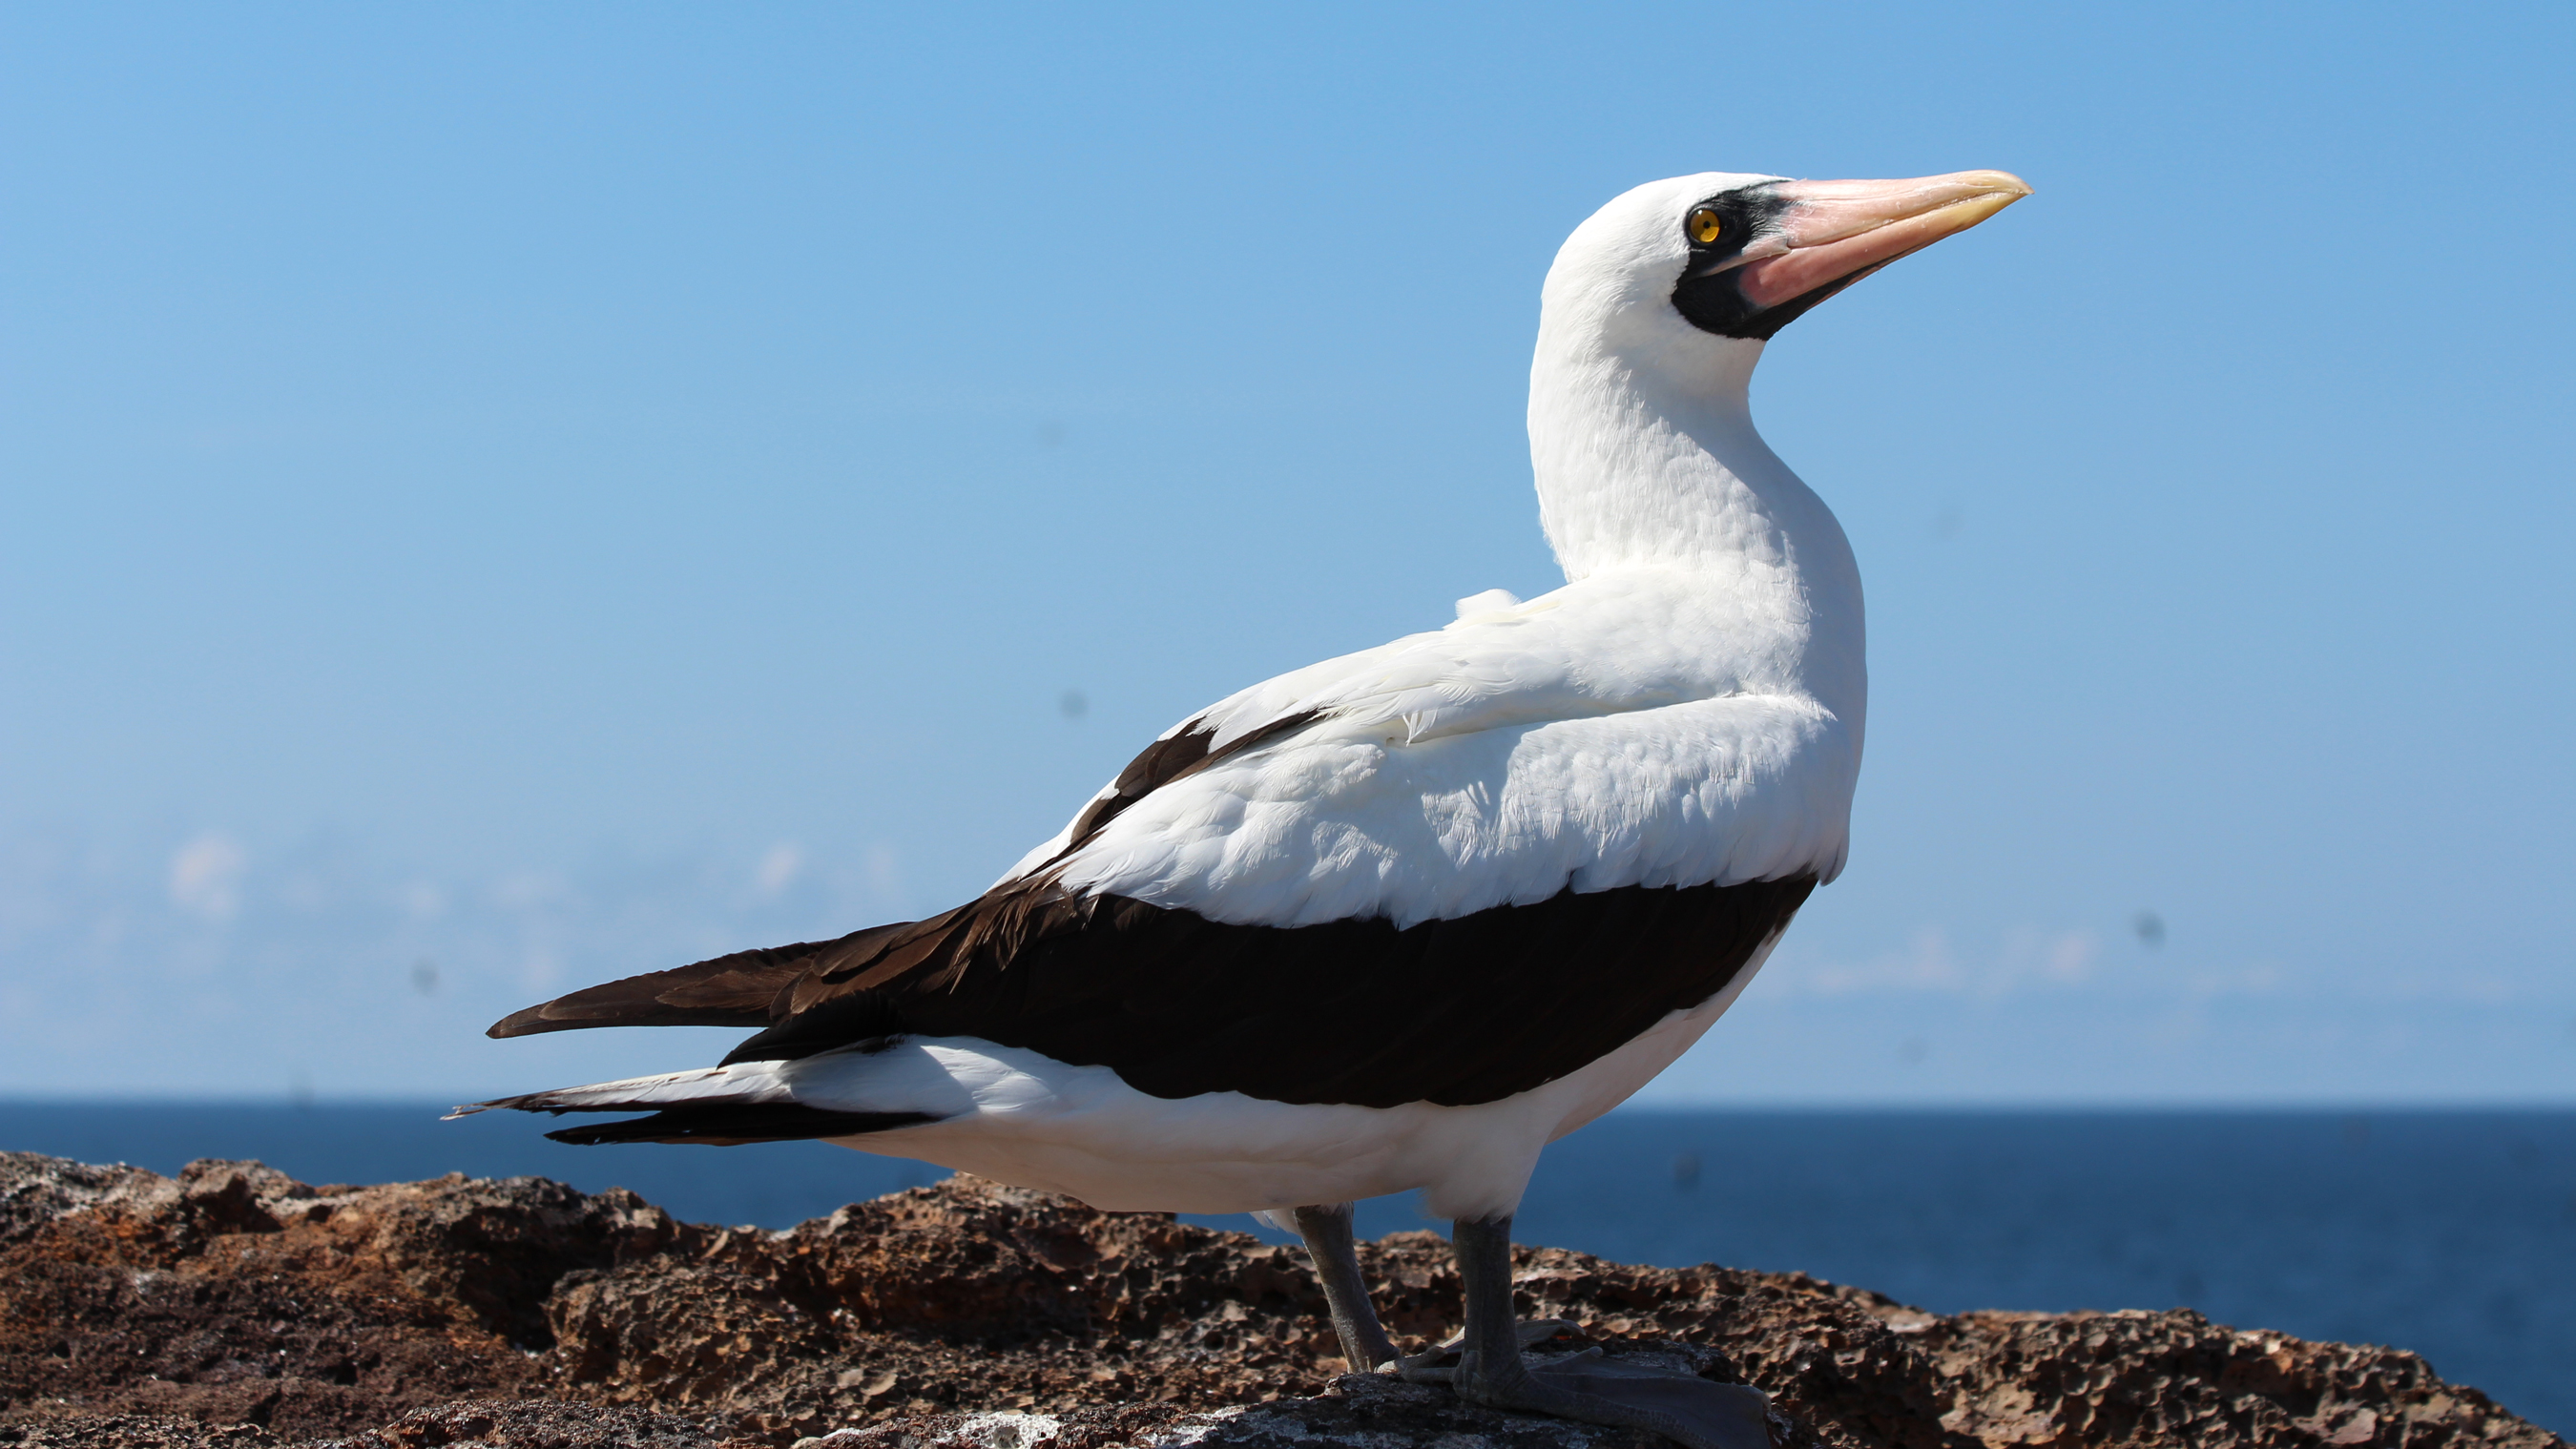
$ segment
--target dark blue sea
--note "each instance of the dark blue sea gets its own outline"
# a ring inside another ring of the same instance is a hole
[[[1625,1109],[1549,1149],[1515,1227],[1518,1238],[1633,1262],[1801,1270],[1941,1312],[2191,1307],[2224,1324],[2415,1349],[2449,1379],[2478,1386],[2524,1417],[2576,1438],[2576,1111],[1795,1111],[1674,1111]],[[497,1114],[440,1124],[437,1106],[62,1105],[0,1103],[0,1147],[173,1171],[194,1157],[256,1158],[314,1183],[540,1173],[592,1190],[623,1184],[689,1220],[782,1227],[852,1200],[937,1180],[941,1169],[823,1146],[574,1148],[543,1141],[539,1124]],[[1363,1205],[1364,1233],[1424,1226],[1407,1198]]]

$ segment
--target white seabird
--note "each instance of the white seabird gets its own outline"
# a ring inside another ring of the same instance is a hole
[[[1753,428],[1746,388],[1767,338],[1806,309],[1889,261],[1983,220],[2029,191],[2010,174],[1978,171],[1906,181],[1824,182],[1714,172],[1654,182],[1619,196],[1574,230],[1544,283],[1528,419],[1542,522],[1568,583],[1526,603],[1498,590],[1462,600],[1454,623],[1258,683],[1182,721],[979,899],[937,917],[708,961],[586,989],[504,1019],[494,1037],[614,1024],[758,1027],[720,1066],[506,1098],[472,1107],[652,1115],[552,1133],[566,1142],[747,1142],[809,1137],[932,1162],[1115,1209],[1270,1212],[1305,1236],[1351,1365],[1448,1378],[1474,1402],[1653,1429],[1704,1449],[1764,1443],[1758,1393],[1625,1380],[1597,1365],[1531,1371],[1512,1320],[1508,1224],[1543,1147],[1623,1101],[1695,1042],[1740,994],[1810,891],[1843,868],[1866,697],[1861,581],[1840,525]],[[1419,1189],[1427,1211],[1453,1220],[1467,1306],[1455,1372],[1400,1358],[1369,1306],[1350,1243],[1353,1199]]]

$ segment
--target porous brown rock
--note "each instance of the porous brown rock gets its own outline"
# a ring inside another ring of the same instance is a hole
[[[1448,1449],[1646,1449],[1645,1436],[1475,1409],[1441,1390],[1344,1373],[1302,1255],[1252,1239],[958,1177],[775,1232],[682,1223],[624,1190],[591,1195],[539,1178],[310,1187],[252,1162],[196,1162],[176,1177],[0,1152],[0,1447],[497,1446],[534,1449],[1110,1449],[1114,1446],[1444,1445]],[[1579,1325],[1560,1345],[1655,1359],[1771,1393],[1778,1449],[1969,1449],[2000,1445],[2540,1449],[2563,1442],[2397,1350],[2321,1343],[2215,1325],[2190,1312],[1936,1315],[1801,1275],[1623,1266],[1558,1249],[1518,1253],[1523,1309]],[[1456,1319],[1460,1288],[1441,1238],[1403,1232],[1362,1248],[1378,1305],[1399,1338],[1427,1339]]]

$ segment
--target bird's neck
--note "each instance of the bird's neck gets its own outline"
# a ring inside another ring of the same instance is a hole
[[[1762,342],[1715,337],[1685,326],[1657,327],[1623,338],[1603,327],[1549,318],[1542,325],[1533,371],[1529,421],[1536,483],[1546,535],[1570,581],[1632,567],[1707,570],[1740,579],[1767,578],[1796,592],[1857,582],[1847,542],[1829,510],[1765,444],[1749,416],[1748,385]]]

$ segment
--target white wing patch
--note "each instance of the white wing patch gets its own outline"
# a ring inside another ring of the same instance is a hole
[[[1811,701],[1735,696],[1601,718],[1508,726],[1412,744],[1339,721],[1317,727],[1161,788],[1116,818],[1058,868],[1066,887],[1132,897],[1233,923],[1295,925],[1383,915],[1403,927],[1507,903],[1537,903],[1564,889],[1744,882],[1812,869],[1830,875],[1841,863],[1852,770],[1824,767],[1834,757],[1855,760],[1835,719]]]
[[[1524,604],[1478,595],[1450,627],[1298,670],[1226,699],[1179,727],[1211,728],[1217,748],[1291,712],[1319,711],[1318,722],[1156,788],[1070,851],[1069,831],[1029,855],[1013,875],[1051,860],[1067,888],[1127,896],[1233,923],[1295,925],[1380,916],[1404,926],[1577,889],[1743,882],[1812,870],[1829,879],[1842,866],[1860,746],[1860,725],[1806,687],[1804,618],[1792,599],[1766,600],[1742,578],[1714,595],[1704,578],[1658,572],[1590,579]]]

